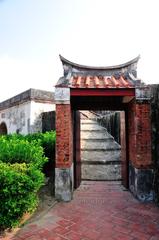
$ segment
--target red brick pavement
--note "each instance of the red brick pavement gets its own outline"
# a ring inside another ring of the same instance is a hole
[[[68,203],[57,203],[47,214],[37,221],[27,225],[20,230],[13,240],[25,240],[23,239],[32,240],[159,240],[159,209],[152,203],[143,204],[133,198],[130,192],[124,190],[124,188],[117,182],[83,182],[79,188],[75,191],[73,200]]]

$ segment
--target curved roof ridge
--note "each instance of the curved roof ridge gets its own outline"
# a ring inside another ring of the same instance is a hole
[[[103,70],[109,70],[118,69],[130,66],[131,65],[138,62],[140,58],[140,55],[139,55],[135,58],[129,61],[122,64],[111,66],[104,66],[106,67],[102,66],[101,67],[99,66],[90,66],[78,64],[68,60],[68,59],[65,58],[61,55],[59,55],[60,59],[61,60],[63,64],[71,65],[72,67],[85,69]]]

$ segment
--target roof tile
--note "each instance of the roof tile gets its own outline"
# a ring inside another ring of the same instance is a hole
[[[119,76],[118,78],[114,76],[103,76],[105,77],[99,76],[74,76],[71,78],[70,87],[73,88],[134,88],[134,86],[131,81],[123,76]]]

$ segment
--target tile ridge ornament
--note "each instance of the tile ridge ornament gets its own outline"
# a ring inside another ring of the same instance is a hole
[[[119,69],[124,68],[137,63],[139,61],[140,57],[140,55],[139,55],[135,58],[122,64],[109,66],[90,66],[78,64],[71,61],[65,58],[61,55],[59,55],[61,61],[64,66],[64,70],[66,70],[67,72],[68,68],[67,67],[69,66],[73,68],[83,69],[88,70],[108,70]]]

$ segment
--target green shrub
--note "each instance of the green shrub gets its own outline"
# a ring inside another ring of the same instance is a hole
[[[43,147],[44,151],[46,157],[52,158],[55,156],[53,156],[55,148],[55,145],[56,135],[55,131],[52,131],[44,133],[39,133],[29,134],[24,137],[30,142],[34,141],[34,140],[38,142],[39,142],[39,144]]]
[[[44,152],[46,157],[53,158],[54,156],[55,146],[56,136],[56,132],[54,131],[48,131],[50,132],[42,133],[36,133],[25,135],[18,134],[14,134],[4,135],[0,137],[1,138],[11,141],[9,140],[26,140],[31,143],[36,141],[42,148],[43,146]]]
[[[15,163],[22,163],[33,164],[36,168],[41,169],[46,161],[47,161],[47,159],[44,155],[43,148],[41,147],[39,142],[34,140],[31,143],[25,139],[20,139],[15,137],[15,135],[11,138],[0,137],[0,160],[3,162],[12,164]]]
[[[44,151],[44,155],[48,158],[48,162],[46,162],[43,166],[43,172],[44,172],[46,176],[50,176],[50,173],[54,179],[55,158],[55,150],[56,132],[54,131],[48,131],[50,132],[42,133],[36,133],[25,135],[26,136],[19,134],[13,134],[7,135],[0,137],[0,142],[2,138],[3,139],[6,140],[11,141],[11,140],[18,143],[18,140],[24,142],[22,141],[27,141],[31,143],[31,144],[33,143],[42,147]],[[8,159],[10,163],[10,159],[14,162],[15,161],[11,159],[13,158]],[[26,149],[27,153],[28,155],[28,151]],[[4,160],[5,162],[8,160]],[[4,159],[6,159],[5,156]],[[4,152],[3,155],[4,157]],[[22,144],[21,145],[22,147]],[[12,154],[11,155],[12,157]],[[28,160],[27,161],[28,163]]]
[[[1,202],[0,213],[0,229],[10,228],[18,224],[19,221],[25,212],[30,212],[34,210],[37,205],[37,192],[42,185],[44,181],[44,176],[42,172],[31,165],[28,166],[26,163],[16,164],[8,164],[0,162],[0,198]]]
[[[37,205],[37,192],[42,185],[44,181],[44,176],[41,171],[46,163],[51,164],[46,166],[51,170],[53,174],[54,166],[55,140],[56,136],[55,132],[47,132],[43,134],[41,133],[30,134],[25,136],[18,134],[8,135],[4,136],[0,136],[0,198],[1,202],[0,213],[0,229],[10,228],[18,224],[19,221],[25,212],[29,212],[33,210]],[[50,161],[49,163],[47,163],[49,157]]]
[[[46,176],[52,176],[53,181],[54,181],[55,169],[55,150],[56,132],[54,131],[49,131],[51,132],[41,133],[37,133],[26,135],[25,138],[26,139],[30,142],[35,141],[39,143],[43,148],[44,152],[44,155],[48,158],[48,162],[45,163],[43,168],[43,172],[44,172]]]

